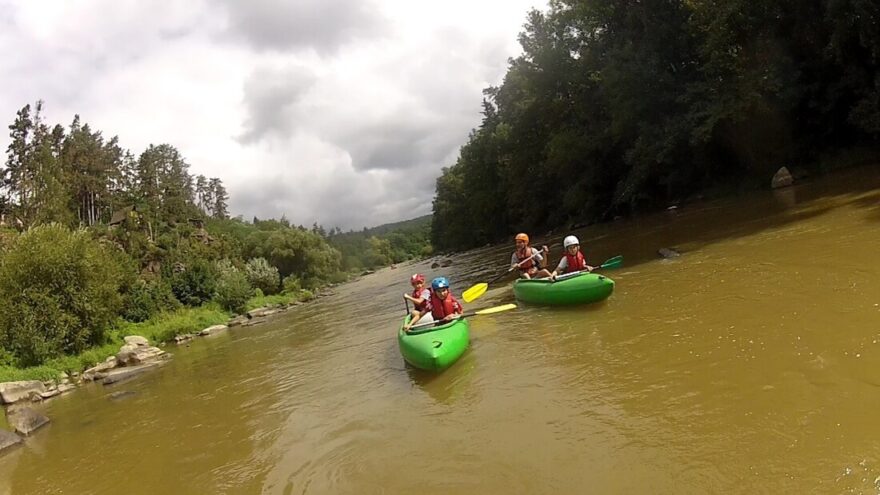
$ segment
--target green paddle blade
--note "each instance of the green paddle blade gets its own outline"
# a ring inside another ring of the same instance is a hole
[[[621,268],[623,261],[623,255],[619,255],[609,259],[597,268],[604,269],[610,269]]]
[[[488,283],[479,283],[466,290],[462,293],[462,297],[464,301],[469,303],[483,295],[487,291],[488,287]]]

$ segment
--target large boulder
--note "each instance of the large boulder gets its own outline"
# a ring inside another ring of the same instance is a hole
[[[26,436],[44,425],[49,423],[49,418],[42,414],[35,411],[28,407],[23,407],[10,410],[7,413],[7,419],[10,426],[19,433]]]
[[[121,366],[135,366],[159,359],[164,359],[168,357],[167,353],[156,347],[139,347],[132,349],[128,346],[124,346],[115,357]]]
[[[771,187],[775,189],[789,186],[793,184],[794,180],[792,176],[787,167],[783,166],[776,172],[771,181]]]
[[[0,383],[0,403],[7,404],[12,404],[16,402],[30,398],[33,393],[38,394],[46,392],[45,386],[42,382],[35,380],[30,381],[21,381]]]

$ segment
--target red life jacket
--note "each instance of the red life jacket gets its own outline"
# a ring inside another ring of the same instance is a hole
[[[429,292],[428,296],[424,298],[421,303],[414,303],[415,309],[419,311],[423,311],[427,309],[430,301],[430,291],[425,288],[419,289],[414,289],[411,295],[414,299],[422,298],[424,292],[427,291]]]
[[[514,252],[519,263],[521,263],[527,259],[529,260],[518,266],[519,270],[524,272],[535,266],[535,258],[531,257],[535,254],[534,248],[530,247],[525,247],[523,256],[520,256],[519,250]]]
[[[568,273],[582,270],[582,269],[586,268],[586,261],[579,249],[575,256],[571,256],[567,251],[564,256],[567,262],[567,266],[564,273]]]
[[[431,295],[431,301],[432,315],[435,320],[439,320],[451,314],[460,313],[462,309],[460,304],[452,295],[450,291],[445,299],[440,299],[432,290]]]

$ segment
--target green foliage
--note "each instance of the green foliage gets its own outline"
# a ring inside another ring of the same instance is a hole
[[[283,292],[286,293],[294,294],[301,290],[301,284],[298,278],[294,274],[284,278],[282,285],[283,287]]]
[[[32,228],[14,241],[0,263],[0,346],[15,356],[20,365],[35,365],[64,353],[77,353],[90,346],[102,343],[105,332],[124,304],[120,293],[127,277],[116,256],[90,238],[84,230],[70,231],[57,223]]]
[[[175,311],[181,306],[180,302],[176,299],[169,283],[162,281],[149,281],[139,280],[130,289],[122,315],[125,320],[132,322],[144,322],[154,315],[163,311]]]
[[[277,293],[279,289],[280,278],[278,269],[270,265],[266,259],[262,258],[252,258],[245,264],[245,273],[249,284],[254,287],[259,289],[265,294],[271,295]]]
[[[254,290],[245,274],[235,268],[227,259],[225,263],[218,263],[217,271],[218,275],[216,301],[221,307],[234,313],[243,313],[248,299],[254,294]]]
[[[251,298],[246,302],[245,309],[243,312],[246,312],[258,308],[273,306],[286,305],[298,300],[297,294],[283,293],[267,296],[259,295]]]
[[[207,261],[200,259],[195,259],[185,266],[179,271],[173,274],[170,281],[171,289],[176,299],[185,305],[193,307],[206,303],[214,297],[217,281],[212,265]]]
[[[197,308],[182,308],[176,311],[161,313],[146,321],[139,323],[126,323],[119,328],[118,334],[123,336],[130,335],[140,335],[153,342],[165,342],[171,340],[176,336],[189,333],[193,333],[210,326],[225,323],[229,317],[228,313],[214,303]]]
[[[359,232],[351,232],[345,233],[332,231],[328,239],[329,244],[340,252],[342,268],[347,271],[384,266],[422,257],[426,251],[431,253],[430,237],[431,215],[411,220],[384,225]]]
[[[794,164],[817,167],[816,157],[849,147],[876,146],[880,130],[880,56],[880,11],[875,2],[844,0],[802,2],[726,0],[698,0],[686,2],[656,2],[556,0],[546,12],[531,11],[520,39],[524,54],[511,61],[502,86],[486,89],[481,125],[471,133],[458,158],[437,180],[431,242],[438,249],[469,248],[522,230],[534,231],[571,223],[606,220],[620,214],[666,206],[706,188],[753,183],[767,184],[778,166]]]

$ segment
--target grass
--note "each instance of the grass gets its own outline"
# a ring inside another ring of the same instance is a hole
[[[307,290],[301,290],[296,294],[284,293],[266,296],[267,295],[253,297],[247,302],[245,311],[250,311],[257,308],[289,304],[298,301],[309,301],[315,297],[313,293]]]

